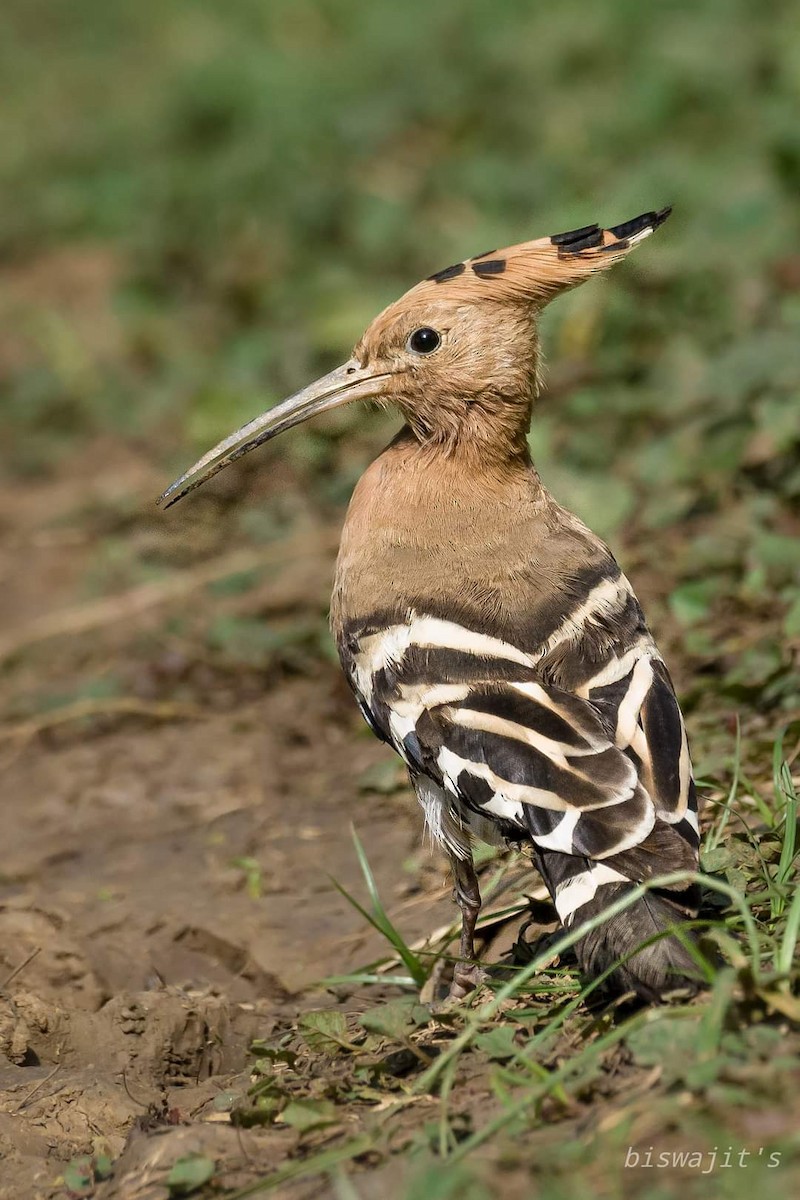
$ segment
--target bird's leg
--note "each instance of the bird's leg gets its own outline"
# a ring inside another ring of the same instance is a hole
[[[449,994],[452,999],[462,999],[486,978],[485,972],[481,969],[475,960],[474,936],[477,919],[481,908],[481,898],[478,880],[471,855],[466,860],[452,857],[451,862],[454,878],[454,898],[461,911],[462,917],[462,926],[460,944],[460,961],[455,965],[453,980]]]

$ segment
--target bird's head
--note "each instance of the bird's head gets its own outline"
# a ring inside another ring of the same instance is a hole
[[[531,401],[537,389],[539,357],[536,330],[539,312],[552,298],[620,260],[668,217],[669,207],[605,229],[595,225],[485,253],[440,270],[411,289],[372,320],[347,362],[225,438],[168,488],[158,502],[166,508],[255,447],[315,415],[358,399],[397,405],[419,441],[453,446],[461,439],[506,440],[526,427]]]

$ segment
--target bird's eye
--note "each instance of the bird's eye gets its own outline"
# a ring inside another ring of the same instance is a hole
[[[429,327],[423,327],[416,330],[409,336],[407,344],[409,349],[418,354],[429,354],[436,350],[441,343],[441,336],[437,331]]]

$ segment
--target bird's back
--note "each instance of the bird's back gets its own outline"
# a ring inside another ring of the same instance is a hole
[[[669,678],[632,589],[606,545],[550,497],[526,456],[497,470],[466,472],[462,463],[432,457],[409,435],[402,432],[365,474],[355,491],[343,533],[332,604],[332,623],[344,669],[368,722],[406,761],[432,831],[452,855],[469,855],[470,834],[531,842],[562,919],[569,924],[601,891],[670,870],[696,868],[698,843],[695,795],[683,722]]]

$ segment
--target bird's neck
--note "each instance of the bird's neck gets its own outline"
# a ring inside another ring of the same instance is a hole
[[[473,477],[485,486],[492,486],[499,480],[504,482],[520,470],[529,471],[531,466],[527,440],[533,401],[533,379],[511,396],[494,393],[480,393],[468,398],[455,395],[418,397],[406,404],[400,399],[399,404],[408,424],[389,449],[398,447],[409,461],[417,456],[427,475],[429,462],[444,476],[450,467],[454,480]]]

